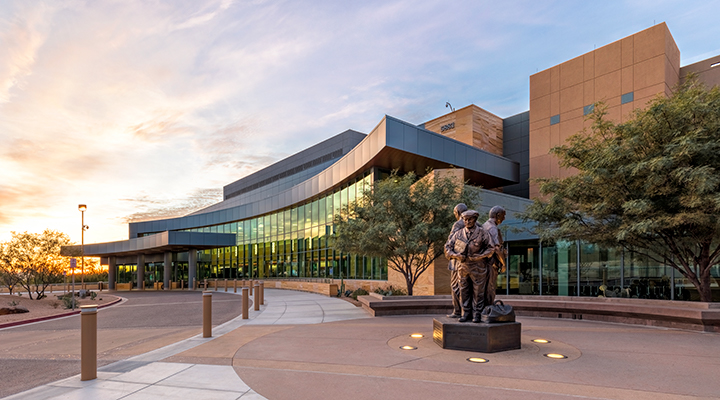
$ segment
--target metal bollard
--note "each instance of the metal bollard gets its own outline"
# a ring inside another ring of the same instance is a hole
[[[260,304],[262,305],[266,304],[264,302],[264,281],[260,281],[259,283],[260,295]]]
[[[255,311],[259,311],[260,307],[259,299],[260,295],[259,290],[259,285],[256,285],[255,288],[253,302],[254,300],[254,309]]]
[[[242,319],[248,319],[249,317],[249,288],[243,286],[242,291]]]
[[[203,291],[203,337],[205,338],[212,337],[212,293],[209,291]]]
[[[233,285],[234,293],[237,293],[237,279],[234,279],[233,281]]]
[[[92,380],[97,378],[97,305],[86,305],[81,307],[81,381]]]

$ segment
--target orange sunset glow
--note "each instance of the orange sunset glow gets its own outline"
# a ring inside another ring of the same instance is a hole
[[[691,9],[678,4],[649,2],[626,5],[623,12],[586,3],[565,7],[543,2],[418,2],[411,5],[404,2],[249,2],[221,0],[182,2],[69,1],[4,1],[0,3],[0,241],[9,240],[11,231],[40,232],[47,228],[64,232],[77,244],[81,241],[81,217],[77,204],[87,204],[85,244],[128,239],[128,222],[186,215],[221,200],[223,186],[349,128],[368,133],[384,114],[419,123],[445,113],[448,100],[454,105],[479,104],[504,117],[528,110],[528,75],[654,24],[665,20],[681,43],[683,65],[716,53],[719,32],[715,2],[698,3]]]

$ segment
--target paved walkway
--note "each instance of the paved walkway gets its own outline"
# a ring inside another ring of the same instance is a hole
[[[363,311],[342,300],[308,293],[266,289],[266,305],[249,320],[235,319],[215,328],[213,338],[203,339],[198,336],[100,368],[97,380],[81,382],[78,376],[56,382],[10,397],[20,399],[158,399],[179,398],[208,399],[372,399],[385,398],[427,400],[442,398],[527,399],[720,399],[720,334],[565,319],[517,318],[523,325],[522,349],[492,354],[482,354],[441,349],[432,342],[432,320],[431,316],[370,317]],[[483,364],[471,363],[466,359],[480,356],[490,361]],[[549,353],[560,353],[568,358],[556,360],[545,357]],[[547,344],[532,343],[535,338],[549,339]],[[405,344],[417,349],[401,350]],[[413,333],[423,334],[420,338],[409,337]]]
[[[190,398],[195,399],[265,399],[248,387],[237,375],[231,365],[216,365],[168,362],[160,361],[216,340],[245,325],[298,325],[364,318],[370,318],[365,311],[343,300],[302,292],[265,289],[265,305],[260,307],[260,311],[251,310],[248,321],[239,317],[214,328],[212,338],[202,338],[202,334],[126,360],[116,362],[98,369],[98,379],[89,381],[81,381],[78,375],[11,396],[6,399],[148,399]]]

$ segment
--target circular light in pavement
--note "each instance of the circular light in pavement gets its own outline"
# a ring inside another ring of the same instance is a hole
[[[413,333],[415,334],[411,334],[410,337],[415,338],[423,338],[424,336],[423,334],[417,333]]]
[[[399,347],[404,350],[413,350],[417,349],[417,347],[407,345]]]
[[[544,354],[544,356],[554,359],[564,359],[568,357],[561,354],[553,353],[547,353],[549,354]]]
[[[544,344],[551,343],[549,340],[543,339],[535,339],[531,342]]]
[[[488,360],[483,358],[475,357],[469,357],[471,358],[467,358],[467,361],[475,363],[486,363],[490,361]]]

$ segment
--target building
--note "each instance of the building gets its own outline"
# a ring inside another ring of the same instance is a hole
[[[512,214],[523,209],[539,191],[528,179],[543,177],[565,177],[573,172],[561,168],[548,150],[589,125],[584,119],[596,101],[606,101],[611,119],[622,122],[633,109],[642,107],[656,95],[666,95],[691,72],[710,85],[720,84],[720,56],[680,68],[680,52],[666,25],[662,23],[530,76],[530,110],[504,119],[472,104],[419,125],[385,116],[369,134],[348,130],[224,187],[224,201],[183,217],[129,224],[129,240],[85,245],[85,255],[103,257],[110,269],[110,285],[149,286],[162,282],[167,289],[178,283],[213,278],[312,279],[343,279],[348,288],[364,287],[369,290],[391,284],[402,287],[400,276],[388,270],[385,260],[334,251],[328,244],[334,212],[356,199],[368,185],[395,170],[424,174],[428,167],[438,170],[449,169],[474,185],[483,185],[483,211],[498,203],[510,210],[504,228],[519,224]],[[556,243],[545,246],[529,234],[506,229],[505,235],[509,250],[509,271],[498,279],[498,293],[516,294],[597,296],[605,285],[608,290],[648,298],[690,299],[688,288],[672,269],[631,254],[584,243]],[[416,294],[449,294],[449,276],[444,260],[438,260],[415,287]]]

